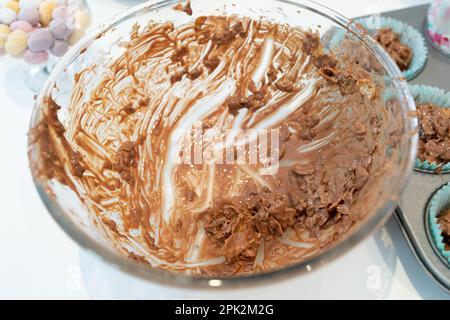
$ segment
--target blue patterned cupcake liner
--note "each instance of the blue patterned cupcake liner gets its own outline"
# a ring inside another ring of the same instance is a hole
[[[438,217],[446,210],[450,209],[450,184],[447,184],[442,187],[434,194],[429,203],[427,211],[428,217],[429,233],[430,239],[435,248],[442,257],[450,265],[450,251],[446,250],[444,240],[442,233],[441,227],[438,222]]]
[[[434,87],[427,86],[423,85],[410,85],[410,90],[413,97],[417,105],[429,103],[439,107],[446,108],[450,108],[450,93],[446,93],[444,90]],[[440,169],[441,173],[450,173],[450,163],[436,164],[438,163],[431,163],[427,161],[422,161],[417,157],[415,164],[415,169],[419,171],[430,173],[435,173],[438,168]]]
[[[360,24],[373,36],[379,29],[386,28],[391,28],[396,33],[400,35],[400,41],[409,47],[413,50],[413,57],[409,69],[402,72],[403,77],[408,80],[413,79],[421,73],[425,66],[428,58],[428,50],[424,36],[417,30],[411,26],[405,23],[389,17],[377,16],[370,17],[359,19],[355,21]]]

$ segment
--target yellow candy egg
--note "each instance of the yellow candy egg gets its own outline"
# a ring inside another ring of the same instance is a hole
[[[16,1],[12,0],[7,2],[3,6],[11,9],[17,13],[18,14],[20,10],[19,3]]]
[[[21,54],[27,47],[27,35],[24,31],[17,30],[10,33],[6,40],[4,48],[6,52],[7,53],[12,56],[17,56]]]
[[[90,16],[86,11],[80,10],[81,11],[77,11],[74,16],[75,22],[75,28],[78,29],[86,29],[89,27],[91,20]]]
[[[3,49],[7,38],[8,36],[11,32],[10,28],[6,25],[2,24],[0,24],[0,49]]]
[[[70,45],[73,45],[85,35],[85,33],[84,29],[75,29],[74,31],[69,38],[68,41]]]
[[[56,8],[57,4],[58,3],[54,0],[45,0],[40,4],[39,8],[40,18],[40,23],[44,26],[48,26],[50,22],[52,19],[52,13],[55,8]]]

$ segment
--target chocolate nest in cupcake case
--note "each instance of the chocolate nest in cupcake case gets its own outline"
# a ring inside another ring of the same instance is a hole
[[[418,108],[419,128],[420,132],[419,153],[419,159],[422,161],[427,161],[430,163],[444,164],[450,161],[450,109],[443,108],[430,104],[419,105]]]
[[[383,47],[387,51],[397,64],[401,71],[406,71],[409,67],[412,61],[413,56],[413,52],[411,48],[404,44],[400,40],[400,35],[396,33],[390,28],[382,28],[376,33],[375,38]]]
[[[448,209],[442,213],[438,219],[438,222],[440,226],[442,231],[443,241],[445,245],[445,250],[450,251],[450,209]]]

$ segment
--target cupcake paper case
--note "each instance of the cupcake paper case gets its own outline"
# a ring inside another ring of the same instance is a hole
[[[415,100],[416,104],[421,104],[430,103],[436,106],[446,108],[450,108],[450,93],[447,93],[443,90],[438,88],[422,85],[410,85],[411,93]],[[431,163],[427,161],[421,161],[418,157],[416,160],[415,167],[417,170],[430,173],[435,173],[436,169],[440,167],[443,173],[450,173],[450,163],[443,164]]]
[[[400,35],[400,41],[409,47],[413,50],[413,58],[408,70],[402,72],[403,77],[410,80],[417,76],[425,67],[428,56],[428,50],[425,39],[420,32],[411,26],[405,23],[389,17],[370,17],[356,20],[357,23],[361,24],[364,28],[368,30],[370,34],[374,34],[378,30],[384,28],[391,28],[396,33]]]
[[[434,247],[445,260],[450,264],[450,251],[446,251],[443,237],[441,228],[438,223],[438,219],[439,215],[450,207],[450,184],[446,184],[437,191],[431,199],[428,206],[428,219],[429,233],[432,243]]]

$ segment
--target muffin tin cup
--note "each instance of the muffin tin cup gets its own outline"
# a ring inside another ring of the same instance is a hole
[[[441,228],[438,222],[438,218],[441,213],[450,208],[450,182],[439,189],[433,196],[430,200],[428,207],[427,213],[428,215],[427,219],[429,226],[429,232],[432,243],[434,247],[445,261],[450,265],[450,251],[445,250],[445,246]]]
[[[417,105],[429,103],[434,105],[438,107],[446,108],[450,108],[450,94],[441,89],[424,85],[410,85],[410,89],[413,96],[415,100]],[[427,161],[422,161],[417,157],[415,164],[415,169],[418,171],[434,174],[436,174],[436,170],[439,169],[441,174],[445,174],[450,173],[450,163],[431,163]]]
[[[356,22],[362,25],[372,35],[378,30],[384,28],[391,28],[396,33],[400,35],[400,41],[409,47],[413,50],[413,58],[409,67],[408,70],[402,72],[403,77],[409,81],[419,75],[425,67],[428,57],[428,50],[424,36],[418,30],[407,24],[393,18],[381,16],[382,17],[367,17],[362,19],[358,19]]]

